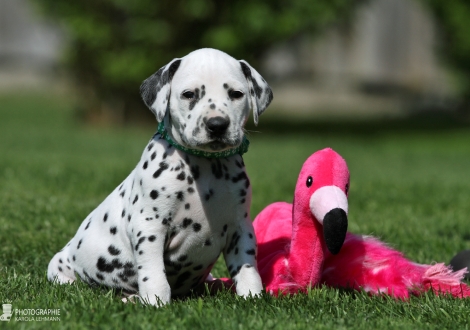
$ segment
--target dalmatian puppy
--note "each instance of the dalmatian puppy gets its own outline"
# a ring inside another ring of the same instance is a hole
[[[243,129],[251,109],[257,124],[258,117],[268,106],[272,99],[272,91],[261,75],[244,60],[239,61],[220,51],[212,49],[199,49],[182,58],[175,59],[144,81],[141,87],[141,94],[145,103],[155,115],[160,128],[145,148],[140,161],[127,178],[82,222],[76,234],[61,251],[54,256],[48,265],[48,280],[60,283],[72,283],[78,277],[89,284],[106,286],[137,294],[143,302],[154,305],[167,304],[172,297],[185,295],[205,281],[221,252],[240,296],[258,295],[263,287],[256,266],[256,240],[249,214],[251,199],[250,181],[246,173],[240,149],[247,144]]]

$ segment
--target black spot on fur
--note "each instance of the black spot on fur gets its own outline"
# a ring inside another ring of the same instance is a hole
[[[224,83],[223,86],[224,89],[228,89],[228,87],[229,87],[227,83]]]
[[[148,279],[148,277],[145,277],[141,280],[144,282],[146,282]]]
[[[191,173],[195,181],[196,180],[199,178],[200,174],[199,166],[197,165],[192,165],[190,171],[191,169]]]
[[[124,208],[121,215],[123,219],[124,218],[126,214],[126,210]]]
[[[108,218],[108,213],[105,213],[104,218],[103,216],[103,221],[106,222]]]
[[[232,236],[231,240],[226,252],[227,254],[231,252],[237,245],[239,241],[240,237],[241,236],[237,233],[239,232],[234,232]]]
[[[146,160],[143,165],[143,168],[144,170],[147,169],[148,165],[148,163]]]
[[[145,241],[146,237],[143,237],[139,238],[139,239],[135,247],[135,251],[138,251],[140,244],[141,244]]]
[[[165,162],[161,162],[159,165],[159,169],[153,173],[153,178],[157,178],[161,175],[163,171],[167,170],[169,167],[168,163]],[[165,152],[164,157],[166,154]]]
[[[212,162],[211,165],[212,172],[216,179],[220,179],[224,176],[223,175],[222,165],[219,159],[216,159],[215,162]]]
[[[115,235],[117,231],[117,228],[115,227],[111,227],[110,229],[110,233],[113,235]]]
[[[150,197],[154,200],[158,198],[159,194],[157,190],[152,190],[150,193]]]
[[[138,195],[136,194],[132,204],[135,204],[138,200]]]
[[[177,260],[180,262],[182,262],[186,260],[187,260],[188,256],[186,255],[182,255],[180,256],[179,256]]]
[[[152,143],[151,142],[148,146],[148,151],[149,151],[153,148],[154,144]]]
[[[194,181],[192,177],[188,175],[187,178],[188,185],[191,185]]]
[[[236,176],[232,177],[232,182],[236,183],[241,180],[247,179],[247,176],[245,172],[243,171],[241,172]]]
[[[208,239],[207,239],[204,244],[206,246],[211,246],[212,244],[210,240]]]
[[[80,239],[77,246],[77,249],[79,249],[81,245],[82,241],[82,239]]]
[[[185,172],[183,171],[181,172],[180,172],[176,178],[181,181],[185,180],[186,176]]]
[[[154,242],[156,240],[156,236],[154,235],[150,235],[152,236],[149,236],[148,240],[151,242]]]
[[[156,156],[156,152],[154,151],[151,156],[151,161],[153,161],[154,160]]]
[[[253,249],[249,249],[251,250],[247,250],[246,253],[246,254],[251,255],[255,255],[255,250]]]
[[[113,259],[111,263],[108,263],[105,258],[101,257],[100,257],[97,262],[97,267],[100,271],[109,273],[113,272],[115,268],[119,269],[122,268],[123,265],[120,263],[118,259]]]
[[[120,254],[121,252],[121,250],[120,250],[113,245],[111,245],[108,247],[108,251],[111,255],[115,256]]]
[[[103,281],[104,280],[104,276],[100,273],[96,273],[96,276],[99,280]]]
[[[194,193],[194,191],[195,191],[193,187],[190,187],[187,189],[188,193]]]
[[[201,224],[197,223],[194,223],[193,225],[193,229],[195,232],[199,232],[200,231],[202,227]]]
[[[188,203],[185,204],[185,209],[188,210],[190,209],[190,204]]]
[[[84,229],[85,230],[87,230],[89,228],[91,221],[89,221]]]
[[[182,227],[185,228],[186,228],[192,224],[193,222],[193,220],[189,218],[184,218],[182,223]]]
[[[184,193],[183,191],[179,191],[174,194],[176,194],[176,198],[181,201],[184,201]]]

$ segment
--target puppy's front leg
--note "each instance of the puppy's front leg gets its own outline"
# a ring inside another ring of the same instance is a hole
[[[228,233],[227,245],[224,250],[224,257],[231,277],[235,284],[237,294],[246,297],[250,295],[255,296],[260,294],[263,288],[261,279],[257,269],[256,258],[257,247],[252,224],[249,218],[246,218],[242,225],[237,228],[232,232]]]
[[[132,241],[134,242],[133,248],[138,271],[139,297],[143,303],[154,305],[169,303],[171,298],[171,289],[166,277],[163,256],[164,252],[165,234],[161,231],[143,231],[137,231]],[[149,236],[144,236],[144,232]]]

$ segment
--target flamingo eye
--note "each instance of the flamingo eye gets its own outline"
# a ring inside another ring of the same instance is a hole
[[[345,191],[346,195],[348,195],[349,189],[349,183],[347,183],[345,187]]]
[[[312,186],[311,185],[313,184],[313,178],[310,176],[307,178],[306,185],[308,188]]]

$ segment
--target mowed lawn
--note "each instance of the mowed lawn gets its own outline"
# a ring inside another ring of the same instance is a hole
[[[46,280],[46,271],[49,260],[74,234],[82,221],[135,167],[147,142],[153,134],[156,124],[142,127],[118,128],[89,127],[74,119],[73,105],[67,98],[28,94],[13,96],[0,95],[0,304],[12,303],[13,309],[60,309],[60,322],[21,322],[13,320],[8,323],[0,322],[0,328],[129,329],[376,329],[468,329],[470,325],[470,299],[461,300],[427,294],[404,302],[384,297],[372,297],[364,293],[326,288],[314,288],[308,295],[274,298],[266,294],[258,299],[241,299],[226,291],[215,296],[190,297],[161,308],[122,303],[120,294],[108,289],[93,289],[80,282],[63,286],[53,285]],[[244,158],[253,187],[252,217],[271,202],[282,200],[291,201],[299,169],[306,158],[319,148],[332,147],[347,160],[351,173],[349,230],[355,233],[375,235],[406,254],[411,260],[422,263],[447,262],[459,251],[470,248],[470,128],[438,127],[426,128],[426,124],[333,124],[303,123],[298,126],[271,118],[269,109],[263,115],[257,128],[250,126],[250,149]],[[213,271],[215,276],[227,276],[224,263],[220,259]]]

